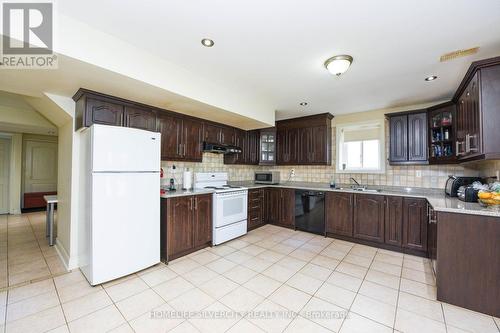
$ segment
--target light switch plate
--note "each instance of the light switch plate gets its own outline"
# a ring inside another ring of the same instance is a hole
[[[420,170],[416,170],[416,178],[421,178],[422,176],[422,171]]]

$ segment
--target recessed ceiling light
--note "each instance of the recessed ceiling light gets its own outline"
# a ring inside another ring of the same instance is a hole
[[[324,64],[325,68],[332,74],[338,76],[339,76],[346,72],[349,68],[353,61],[353,58],[349,55],[337,55],[326,60]]]
[[[301,106],[306,106],[309,104],[306,102],[302,102],[298,104]]]
[[[425,81],[433,81],[437,79],[438,77],[434,75],[428,77],[427,78],[426,76]]]
[[[210,47],[214,46],[215,43],[214,42],[212,39],[205,38],[201,40],[202,45],[206,47]]]

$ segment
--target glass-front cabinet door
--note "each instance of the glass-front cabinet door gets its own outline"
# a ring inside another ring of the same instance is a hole
[[[430,129],[429,133],[430,137],[429,154],[429,162],[432,164],[447,163],[455,163],[457,151],[455,134],[456,130],[455,117],[456,112],[454,104],[445,103],[447,104],[440,105],[430,109],[429,114],[429,125]]]
[[[261,130],[260,139],[260,147],[259,158],[260,156],[259,164],[264,165],[274,165],[276,158],[276,131],[273,127],[269,129],[265,129]]]

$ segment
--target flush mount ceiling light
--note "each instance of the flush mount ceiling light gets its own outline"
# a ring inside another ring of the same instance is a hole
[[[342,75],[344,73],[348,70],[350,66],[353,61],[353,58],[349,55],[337,55],[326,60],[324,64],[325,68],[332,74],[338,76]]]
[[[425,81],[427,81],[427,82],[436,80],[438,77],[434,75],[428,77],[427,78],[426,76]]]
[[[301,106],[306,106],[309,104],[306,102],[302,102],[298,104]]]
[[[202,45],[206,47],[211,47],[215,45],[213,44],[215,44],[213,40],[206,38],[205,38],[201,40]]]

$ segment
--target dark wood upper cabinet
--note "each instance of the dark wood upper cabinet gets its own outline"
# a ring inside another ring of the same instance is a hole
[[[255,165],[259,164],[259,151],[260,135],[260,131],[258,130],[250,130],[252,131],[247,131],[247,142],[246,147],[245,145],[247,151],[246,156],[247,159],[246,164],[250,164]]]
[[[388,114],[390,126],[390,153],[389,160],[390,164],[428,164],[428,156],[427,117],[427,110],[419,110],[402,113]]]
[[[200,121],[188,119],[183,119],[183,131],[182,154],[182,158],[189,161],[202,161],[202,139],[203,125]]]
[[[403,203],[403,230],[402,245],[404,248],[423,252],[427,252],[427,236],[428,214],[428,205],[426,199],[414,198],[404,198]]]
[[[277,153],[276,149],[277,145],[276,144],[277,140],[276,135],[276,128],[269,128],[260,130],[259,155],[258,157],[260,165],[276,165],[276,159]]]
[[[158,130],[161,134],[161,139],[162,143],[161,148],[161,156],[162,160],[197,161],[202,162],[202,144],[201,140],[202,132],[202,123],[195,120],[179,118],[168,114],[159,114],[157,122]]]
[[[457,106],[456,152],[459,162],[465,162],[473,160],[492,159],[500,159],[500,132],[497,125],[500,124],[500,112],[497,111],[500,104],[500,57],[473,62],[459,87],[453,99]]]
[[[429,164],[451,164],[457,162],[456,151],[457,108],[455,104],[451,102],[447,102],[429,108],[428,113],[428,119],[429,156]]]
[[[87,127],[93,124],[98,124],[118,126],[124,126],[124,106],[119,104],[113,103],[105,100],[101,100],[89,97],[89,98],[84,99],[81,106],[84,109],[77,108],[77,113],[83,114],[80,120],[84,123],[79,127],[85,126]],[[78,120],[78,114],[77,117]]]
[[[221,142],[221,127],[213,124],[205,123],[204,126],[203,139],[204,141],[209,143],[220,144]]]
[[[202,195],[197,195],[193,197],[194,207],[194,247],[196,248],[208,243],[212,242],[212,194],[204,194]]]
[[[352,237],[353,235],[353,206],[354,194],[348,193],[327,192],[325,197],[326,213],[326,232],[328,233]]]
[[[389,118],[390,126],[390,162],[404,162],[408,161],[408,120],[407,115],[400,115],[398,116],[392,116]]]
[[[125,106],[125,117],[124,126],[134,128],[151,131],[156,131],[156,114],[154,111],[130,106]]]
[[[277,188],[266,188],[264,196],[265,198],[265,202],[266,222],[287,227],[294,227],[295,196],[295,192],[293,189]]]
[[[385,213],[385,243],[391,245],[400,247],[402,244],[402,237],[403,207],[403,197],[393,196],[386,196]]]
[[[212,198],[211,194],[202,194],[204,195],[185,196],[162,199],[161,204],[161,252],[162,260],[167,261],[175,259],[195,251],[211,244],[212,240]]]
[[[234,132],[234,145],[242,149],[242,153],[224,154],[224,164],[247,164],[249,157],[248,145],[247,138],[247,132],[243,130],[236,129]]]
[[[183,130],[182,119],[168,114],[159,114],[157,121],[157,131],[161,133],[161,160],[177,160],[182,159],[182,152]]]
[[[382,243],[384,242],[384,218],[385,214],[384,207],[384,201],[385,197],[381,195],[373,195],[363,194],[363,195],[354,195],[354,209],[353,234],[354,238],[362,239]]]
[[[277,165],[331,165],[331,140],[331,119],[334,117],[330,114],[322,114],[318,115],[284,120],[276,122],[277,139],[276,158]]]
[[[259,141],[259,130],[246,131],[237,129],[234,130],[235,136],[234,134],[235,139],[234,140],[235,146],[242,148],[242,153],[228,154],[224,154],[224,164],[238,164],[255,165],[259,163],[258,157]]]
[[[411,162],[428,162],[428,157],[427,153],[428,149],[427,125],[427,112],[423,112],[419,113],[413,113],[408,115],[408,160]]]
[[[211,143],[217,144],[230,145],[235,145],[235,128],[209,123],[204,123],[204,141]]]

